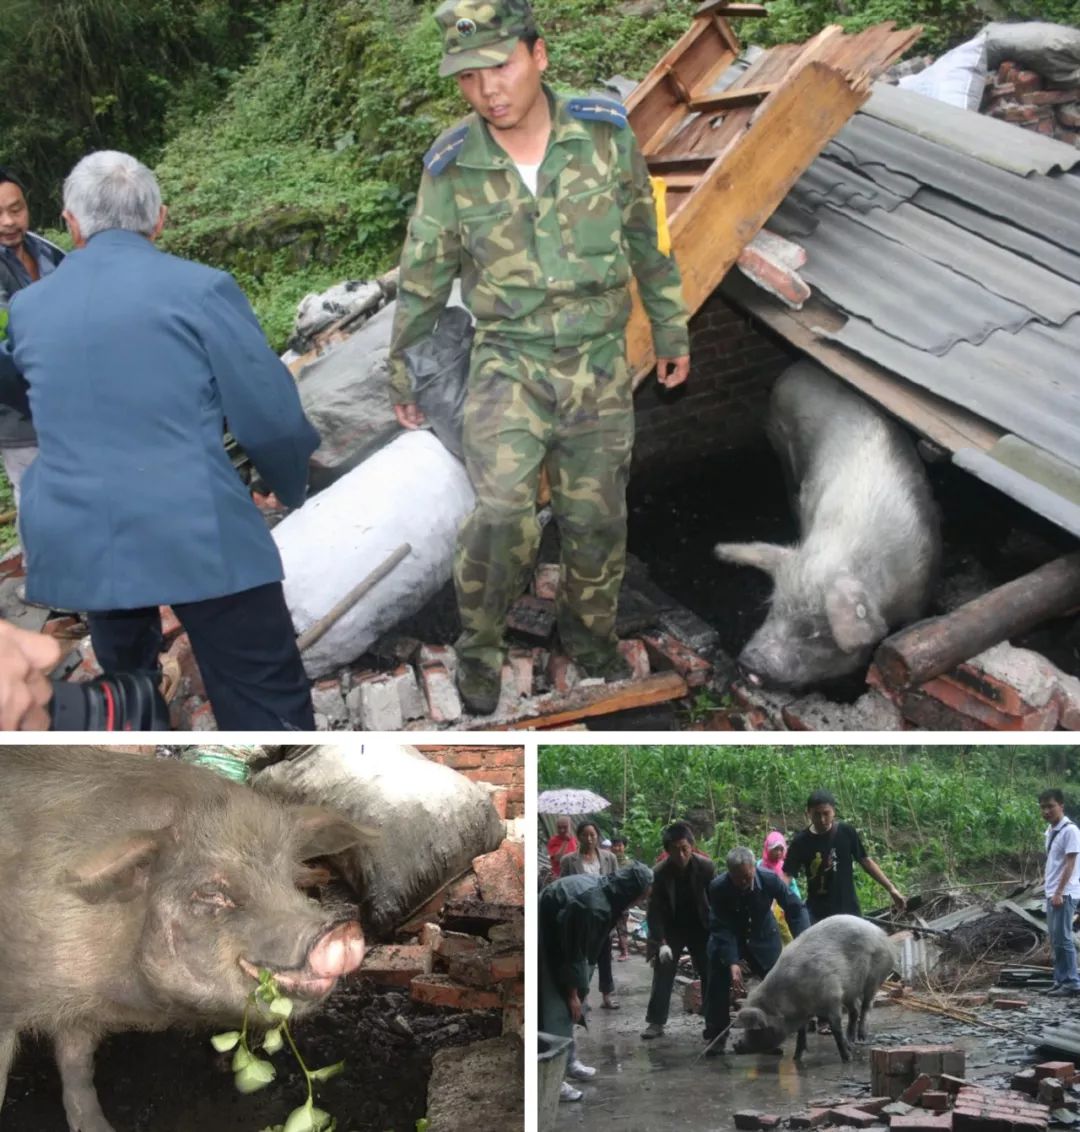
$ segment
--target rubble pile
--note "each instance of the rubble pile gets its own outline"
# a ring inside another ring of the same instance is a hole
[[[995,72],[989,76],[984,92],[981,112],[1075,146],[1080,144],[1080,86],[1074,85],[1059,90],[1060,84],[1049,80],[1037,72],[1012,61],[1003,61]]]
[[[747,1109],[734,1114],[735,1128],[745,1132],[782,1127],[789,1129],[838,1128],[896,1132],[1041,1132],[1050,1124],[1070,1124],[1076,1119],[1073,1114],[1080,1108],[1080,1076],[1072,1062],[1056,1061],[1043,1063],[1013,1076],[1011,1089],[990,1087],[965,1080],[965,1050],[941,1046],[906,1046],[871,1050],[871,1096],[820,1098],[812,1100],[808,1110],[785,1117]]]

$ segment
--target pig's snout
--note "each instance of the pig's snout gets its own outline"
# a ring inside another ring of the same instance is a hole
[[[335,925],[317,939],[308,953],[305,965],[299,969],[277,970],[270,968],[276,985],[283,993],[309,999],[319,999],[330,993],[339,977],[349,974],[360,966],[365,954],[365,943],[361,925],[353,920]],[[259,979],[260,966],[241,957],[239,963],[242,970],[252,978]]]
[[[362,930],[358,922],[352,921],[338,925],[318,939],[309,954],[308,967],[315,976],[336,978],[350,973],[360,966],[365,954],[365,943]]]

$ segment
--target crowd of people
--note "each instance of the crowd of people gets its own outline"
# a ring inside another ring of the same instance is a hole
[[[613,1007],[612,938],[633,903],[645,904],[645,956],[653,970],[642,1040],[663,1038],[680,959],[687,954],[701,983],[706,1056],[723,1055],[730,1026],[732,996],[745,994],[744,971],[762,979],[777,961],[785,944],[812,924],[834,914],[861,914],[854,880],[856,864],[887,892],[896,911],[904,911],[905,897],[870,856],[858,831],[849,823],[837,820],[837,799],[826,790],[815,790],[806,801],[807,825],[787,843],[782,831],[770,830],[759,854],[745,846],[735,846],[726,854],[722,872],[696,843],[694,830],[687,821],[675,821],[662,832],[662,851],[652,867],[635,860],[624,865],[604,846],[599,826],[590,817],[573,826],[569,816],[559,816],[547,847],[551,878],[539,895],[540,1031],[572,1039],[561,1099],[580,1100],[583,1094],[574,1082],[590,1080],[597,1071],[579,1058],[573,1028],[587,1011],[589,988],[596,968],[604,1007]],[[625,838],[610,842],[625,849]]]

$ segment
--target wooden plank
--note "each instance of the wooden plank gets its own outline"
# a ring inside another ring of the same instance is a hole
[[[697,175],[697,179],[708,170],[712,162],[712,158],[707,155],[695,154],[678,154],[671,156],[649,157],[646,162],[651,173],[665,176],[678,174]]]
[[[888,691],[898,691],[922,684],[945,673],[993,645],[1022,633],[1047,620],[1070,612],[1080,605],[1080,551],[1054,560],[1023,576],[987,592],[943,616],[923,620],[885,639],[875,652],[873,660]]]
[[[747,243],[753,238],[801,175],[869,95],[869,83],[850,84],[844,75],[818,62],[812,62],[787,77],[756,111],[755,123],[723,159],[714,164],[700,186],[690,194],[671,220],[672,247],[682,274],[684,295],[690,312],[695,312],[716,288]],[[650,327],[637,295],[627,335],[628,353],[634,375],[650,370],[655,361]]]
[[[775,85],[730,89],[719,94],[694,97],[689,104],[692,111],[707,114],[739,108],[755,106],[775,90]]]
[[[662,672],[641,679],[613,685],[604,684],[573,689],[567,694],[552,694],[535,700],[530,715],[512,721],[486,725],[472,725],[475,730],[552,728],[586,718],[605,715],[633,708],[649,706],[685,697],[689,691],[686,681],[675,672]]]
[[[889,371],[821,337],[816,328],[830,332],[841,329],[847,318],[814,299],[797,312],[781,306],[748,280],[737,270],[732,270],[723,283],[724,296],[757,318],[797,348],[846,381],[923,435],[950,452],[972,447],[985,451],[991,450],[1004,433],[973,414],[901,378]]]

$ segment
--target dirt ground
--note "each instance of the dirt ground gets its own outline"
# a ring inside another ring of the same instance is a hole
[[[786,1042],[784,1056],[726,1054],[716,1058],[703,1059],[702,1018],[684,1012],[679,985],[673,995],[671,1015],[664,1038],[642,1041],[652,971],[637,954],[626,962],[614,964],[618,1011],[592,1010],[588,1032],[577,1030],[580,1060],[598,1069],[590,1083],[574,1082],[585,1092],[581,1102],[560,1104],[558,1128],[613,1132],[732,1132],[734,1111],[756,1109],[782,1117],[807,1108],[812,1100],[870,1095],[869,1046],[858,1047],[850,1064],[841,1063],[833,1038],[808,1034],[808,1048],[800,1067],[793,1063],[794,1037]],[[1076,1011],[1066,1002],[1044,999],[1024,1014],[982,1008],[975,1012],[1003,1029],[984,1029],[891,1004],[878,1007],[870,1017],[871,1045],[954,1044],[966,1049],[968,1080],[1004,1086],[1005,1076],[1036,1060],[1023,1035]],[[600,999],[594,985],[590,998]]]
[[[310,1069],[345,1059],[345,1071],[317,1089],[316,1103],[337,1117],[340,1132],[414,1132],[417,1119],[425,1116],[432,1055],[439,1049],[499,1035],[502,1015],[496,1011],[462,1014],[418,1005],[401,993],[377,993],[362,979],[337,990],[319,1016],[295,1025],[296,1041]],[[123,1034],[110,1037],[97,1052],[95,1080],[103,1110],[118,1132],[255,1132],[283,1121],[307,1097],[302,1075],[287,1050],[273,1056],[279,1077],[263,1091],[245,1096],[235,1090],[229,1054],[219,1055],[211,1047],[208,1033],[170,1032],[155,1034]],[[68,1132],[60,1097],[59,1079],[48,1042],[28,1042],[18,1055],[11,1074],[0,1120],[4,1132]]]

